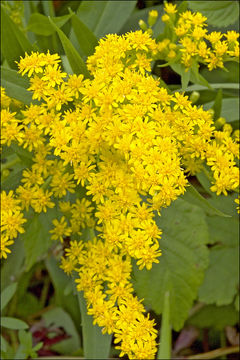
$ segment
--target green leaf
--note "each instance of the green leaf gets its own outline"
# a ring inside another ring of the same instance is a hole
[[[201,74],[211,83],[235,83],[239,85],[239,80],[238,82],[239,76],[239,65],[238,63],[233,61],[228,61],[230,62],[225,62],[224,66],[227,70],[228,71],[223,71],[223,69],[219,68],[213,69],[211,72],[207,67],[203,67],[201,70]]]
[[[112,335],[106,334],[103,335],[101,329],[98,325],[93,325],[93,317],[87,314],[87,308],[85,300],[83,296],[82,292],[77,292],[77,295],[79,303],[82,320],[83,341],[84,357],[88,359],[108,359],[109,357],[110,349],[111,345]]]
[[[16,144],[12,143],[11,146],[11,147],[13,150],[21,160],[23,164],[29,167],[33,164],[32,155],[32,153],[27,150]]]
[[[19,185],[22,178],[22,170],[27,166],[22,163],[16,163],[10,173],[8,177],[2,181],[2,188],[6,191],[15,190]]]
[[[1,335],[0,334],[1,344],[1,351],[6,352],[7,350],[8,344],[4,337]]]
[[[82,1],[77,11],[77,15],[82,22],[90,29],[91,29],[98,39],[109,33],[118,33],[131,14],[136,4],[136,0],[132,1]]]
[[[195,12],[200,12],[207,17],[207,23],[214,26],[219,27],[226,27],[229,25],[233,24],[238,20],[239,14],[239,5],[237,1],[233,1],[227,0],[229,1],[188,1],[188,4],[191,10]]]
[[[139,21],[140,19],[146,22],[147,24],[147,22],[149,11],[153,10],[157,10],[159,14],[159,18],[156,23],[153,27],[153,36],[156,37],[161,33],[163,32],[164,28],[164,24],[161,19],[161,15],[163,15],[163,5],[156,5],[158,6],[153,6],[138,10],[133,11],[126,22],[121,29],[119,33],[121,34],[125,34],[126,32],[139,30]]]
[[[91,30],[89,30],[87,26],[74,14],[72,12],[72,25],[75,35],[77,43],[78,42],[80,54],[87,57],[93,54],[96,46],[97,46],[98,42],[97,38],[96,37]]]
[[[14,359],[18,360],[19,359],[26,359],[30,358],[33,359],[37,357],[37,353],[35,352],[33,346],[32,348],[33,343],[32,338],[32,334],[33,333],[22,330],[21,329],[18,333],[19,340],[20,344],[17,349]]]
[[[208,304],[227,305],[231,303],[238,292],[239,276],[239,260],[238,256],[239,228],[239,224],[237,216],[230,218],[223,218],[219,219],[219,217],[214,216],[207,218],[207,221],[209,229],[209,237],[210,243],[214,245],[210,250],[210,263],[208,268],[206,271],[204,280],[199,290],[199,300]],[[232,206],[235,206],[232,198],[231,197]],[[225,201],[222,197],[223,206]],[[214,203],[218,202],[214,199]]]
[[[223,99],[222,102],[221,116],[225,118],[226,118],[227,122],[232,122],[236,120],[239,120],[239,99],[238,97],[236,98],[231,98]],[[214,102],[209,102],[203,105],[204,110],[207,110],[213,107],[214,106]]]
[[[215,207],[206,199],[195,189],[195,187],[190,184],[191,185],[187,187],[187,191],[181,197],[181,198],[190,203],[198,206],[205,210],[207,214],[212,215],[217,215],[223,217],[230,217],[230,215],[226,214],[219,210]]]
[[[63,270],[59,266],[59,262],[54,257],[50,257],[45,260],[45,264],[48,271],[54,287],[55,295],[55,304],[60,307],[62,307],[65,311],[69,313],[74,322],[77,328],[81,322],[81,318],[79,308],[77,297],[73,296],[72,289],[72,282],[70,277],[65,274]],[[66,294],[65,291],[66,287],[71,286],[71,293]]]
[[[29,292],[25,292],[24,296],[22,297],[18,300],[17,311],[16,315],[19,316],[26,318],[31,315],[41,310],[42,308],[38,298],[31,293]]]
[[[52,220],[57,217],[56,209],[54,208],[52,209],[48,209],[47,213],[43,213],[43,212],[39,214],[35,213],[31,219],[27,221],[26,229],[25,233],[21,234],[20,238],[24,243],[25,252],[26,256],[25,263],[27,272],[32,266],[41,256],[45,255],[52,243],[49,232],[52,228]]]
[[[53,2],[51,1],[46,1],[42,3],[43,8],[45,15],[49,16],[53,16],[55,15],[55,11]]]
[[[55,33],[57,31],[56,30],[52,25],[48,17],[43,15],[39,13],[35,13],[31,15],[27,28],[28,31],[31,31],[38,35],[49,36]],[[63,15],[65,16],[56,17],[52,17],[53,22],[60,28],[70,19],[72,15]]]
[[[64,311],[61,307],[56,307],[56,308],[49,310],[50,311],[44,313],[43,316],[44,319],[47,327],[54,324],[55,326],[64,328],[66,333],[70,336],[70,338],[62,341],[56,345],[52,346],[52,350],[54,347],[54,349],[63,354],[71,354],[75,351],[77,351],[80,347],[80,341],[78,333],[72,319],[71,318],[68,313]]]
[[[239,298],[239,294],[237,294],[237,295],[234,302],[235,309],[239,312],[239,306],[240,308],[239,304],[240,300]]]
[[[204,171],[199,172],[201,173],[196,174],[197,179],[200,183],[204,189],[210,196],[214,196],[214,194],[210,189],[211,185],[212,185],[209,179],[204,172]]]
[[[182,64],[174,63],[170,65],[173,70],[178,74],[182,77],[181,78],[182,90],[185,91],[187,87],[190,80],[190,70],[186,71],[188,72],[185,71],[186,69],[184,65]]]
[[[18,239],[17,238],[11,248],[11,252],[8,256],[7,261],[2,264],[1,273],[1,291],[3,291],[7,285],[13,281],[13,280],[16,281],[22,273],[23,272],[24,250],[23,243]]]
[[[1,45],[4,58],[6,59],[10,67],[16,69],[18,65],[14,62],[20,60],[20,56],[24,56],[25,52],[30,52],[34,50],[34,48],[28,40],[24,34],[12,20],[7,13],[2,3],[1,5]]]
[[[174,63],[170,64],[171,67],[175,72],[181,76],[182,89],[186,92],[189,81],[193,82],[194,83],[199,84],[208,88],[212,88],[211,87],[207,80],[199,73],[198,66],[197,64],[194,64],[187,72],[185,71],[186,69],[184,65],[179,63]]]
[[[208,304],[226,305],[231,303],[237,291],[237,287],[239,282],[238,263],[238,246],[232,247],[214,246],[210,252],[210,263],[209,267],[206,272],[204,281],[202,285],[199,290],[199,299],[204,302]]]
[[[1,317],[1,326],[6,328],[13,329],[17,329],[15,330],[21,329],[25,329],[29,327],[24,321],[11,317]]]
[[[234,89],[239,90],[239,84],[235,83],[211,83],[208,85],[210,85],[212,89]],[[187,87],[186,91],[197,91],[206,90],[207,87],[202,85],[190,85],[192,86]]]
[[[163,311],[161,328],[160,335],[160,344],[157,359],[170,359],[171,357],[171,335],[170,314],[169,293],[170,292],[166,292],[164,298],[164,304]]]
[[[192,63],[191,70],[190,81],[194,83],[202,85],[210,89],[211,89],[211,87],[207,80],[199,73],[199,65],[196,61],[193,65]]]
[[[25,330],[20,330],[18,333],[19,340],[21,345],[24,345],[26,348],[31,349],[32,347],[32,336],[31,332],[23,331]]]
[[[84,62],[79,54],[73,46],[70,41],[67,37],[63,32],[62,29],[61,31],[49,16],[49,20],[54,28],[55,28],[58,34],[64,49],[72,69],[75,74],[83,74],[87,79],[90,75]]]
[[[218,330],[222,330],[227,326],[232,326],[238,323],[239,314],[232,305],[224,306],[220,306],[208,305],[199,310],[197,313],[188,319],[187,323],[200,328],[208,328],[212,327]]]
[[[222,89],[219,89],[215,98],[213,107],[212,108],[214,111],[214,121],[215,121],[220,117],[222,106]]]
[[[170,298],[170,321],[173,326],[174,330],[178,331],[182,326],[187,317],[193,302],[197,295],[199,286],[202,282],[204,275],[204,271],[208,264],[208,250],[205,245],[208,240],[208,230],[204,213],[199,207],[189,204],[181,199],[177,199],[169,208],[163,210],[161,217],[157,217],[156,221],[158,225],[163,231],[163,235],[160,241],[160,247],[162,250],[162,255],[159,259],[159,264],[154,264],[152,269],[149,271],[145,269],[140,271],[135,268],[134,275],[134,287],[139,297],[144,299],[145,304],[158,314],[163,313],[164,294],[169,290]]]
[[[1,311],[2,311],[11,299],[13,296],[17,288],[17,283],[12,283],[1,292]]]
[[[1,86],[5,88],[6,90],[6,94],[12,98],[13,98],[22,102],[27,105],[29,106],[31,102],[35,103],[32,100],[32,93],[26,90],[29,88],[29,81],[21,76],[16,70],[9,69],[4,67],[1,67],[1,78],[2,82]]]

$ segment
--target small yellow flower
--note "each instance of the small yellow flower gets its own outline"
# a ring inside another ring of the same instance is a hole
[[[167,14],[172,15],[170,14],[175,14],[177,12],[176,5],[177,4],[173,4],[165,2],[164,6],[164,10]]]
[[[64,216],[62,217],[61,218],[59,222],[56,218],[52,222],[54,226],[55,226],[53,230],[50,230],[50,233],[52,233],[51,239],[55,240],[59,240],[62,242],[63,242],[63,238],[69,236],[71,233],[71,228],[69,227],[68,226]]]

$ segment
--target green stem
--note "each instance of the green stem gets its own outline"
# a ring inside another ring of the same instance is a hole
[[[16,332],[15,330],[9,330],[9,335],[11,340],[11,344],[16,352],[18,345],[18,341],[17,337]]]
[[[44,283],[41,295],[40,302],[41,307],[45,307],[44,306],[46,302],[47,297],[50,283],[50,279],[48,277],[44,279]]]
[[[223,329],[221,332],[220,330],[220,342],[221,348],[225,348],[227,344],[226,341],[225,333]],[[224,355],[219,358],[222,360],[226,360],[226,355]]]
[[[93,316],[88,315],[86,302],[83,296],[83,292],[76,291],[76,287],[75,284],[74,279],[76,279],[78,275],[76,273],[73,277],[73,288],[77,295],[81,316],[82,321],[83,347],[84,355],[85,359],[109,359],[109,355],[111,347],[112,335],[102,333],[102,329],[97,325],[93,325]]]
[[[207,359],[205,360],[213,359],[217,358],[221,356],[239,352],[240,348],[239,346],[231,346],[233,347],[229,347],[221,348],[207,352],[189,356],[190,357],[186,357],[186,359],[193,360],[202,360]]]
[[[166,292],[164,298],[164,305],[163,309],[162,320],[160,336],[160,344],[157,359],[165,359],[163,360],[171,359],[171,334],[170,313],[170,304],[169,299],[170,295],[169,292]]]
[[[204,169],[202,169],[204,173],[210,182],[212,182],[213,179],[212,179],[211,175],[210,175],[208,170],[204,167],[202,168]]]
[[[46,190],[46,189],[51,181],[52,180],[52,176],[53,175],[49,176],[45,182],[41,187],[41,189]]]

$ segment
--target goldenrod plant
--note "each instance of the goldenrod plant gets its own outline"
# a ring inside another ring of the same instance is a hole
[[[163,317],[159,358],[171,357],[171,327],[180,332],[189,317],[194,301],[210,304],[230,306],[236,297],[231,315],[237,310],[236,276],[224,300],[208,295],[211,278],[211,258],[217,249],[227,226],[232,226],[232,234],[220,250],[236,243],[237,208],[235,203],[239,204],[239,131],[234,123],[220,116],[225,97],[221,90],[217,92],[200,72],[202,66],[210,73],[216,69],[225,70],[228,63],[235,64],[239,59],[238,33],[234,30],[224,32],[208,30],[207,15],[186,8],[187,2],[176,4],[164,2],[161,18],[155,8],[147,12],[147,20],[140,19],[138,30],[116,34],[113,28],[110,34],[99,34],[85,24],[81,9],[91,18],[92,4],[87,1],[80,2],[79,10],[53,17],[53,2],[48,1],[50,17],[32,12],[27,30],[32,28],[37,41],[33,46],[2,5],[4,20],[15,32],[14,40],[23,49],[14,57],[3,43],[4,66],[1,93],[1,144],[2,148],[1,245],[0,253],[4,274],[10,271],[6,264],[14,257],[17,246],[21,246],[22,258],[19,274],[12,274],[12,279],[20,281],[30,272],[46,268],[57,293],[61,292],[63,310],[64,296],[75,297],[75,293],[83,294],[85,300],[79,298],[82,319],[90,314],[93,328],[101,328],[103,342],[108,338],[103,334],[113,335],[112,344],[120,357],[125,356],[130,359],[154,359],[157,355],[159,340],[159,318],[155,314],[163,313]],[[154,73],[154,63],[157,70],[172,66],[181,75],[182,87],[173,89]],[[73,355],[84,354],[85,358],[92,357],[86,350],[87,334],[83,319],[83,347],[77,340]],[[202,88],[216,97],[210,108],[201,103]],[[51,37],[58,50],[40,48],[44,38]],[[43,282],[42,307],[49,301],[48,282]],[[58,288],[56,275],[59,271],[67,285],[64,293]],[[96,10],[106,14],[112,4],[106,1],[100,5],[95,2]],[[61,27],[70,20],[72,25],[70,40]],[[154,36],[154,27],[160,22],[165,27],[161,35]],[[96,349],[94,356],[108,357],[110,344],[107,339],[106,353],[100,355]],[[214,229],[221,223],[223,233],[214,234]],[[36,349],[39,355],[44,349],[44,340]],[[78,38],[80,29],[85,31],[86,39]],[[68,350],[57,347],[57,352],[69,355]],[[43,22],[42,30],[35,25],[36,20]],[[7,344],[3,350],[3,358],[7,358]],[[174,266],[175,277],[169,272],[178,256]],[[125,2],[117,2],[123,9],[127,9]],[[234,99],[233,91],[225,100]],[[21,38],[30,45],[25,49]],[[74,318],[75,325],[80,329],[80,323]],[[40,2],[46,12],[47,6]],[[179,311],[176,303],[179,296]]]

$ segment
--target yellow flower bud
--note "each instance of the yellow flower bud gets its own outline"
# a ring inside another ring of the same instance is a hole
[[[154,10],[151,10],[149,13],[148,19],[148,23],[151,28],[156,22],[158,17],[158,11]]]
[[[232,130],[233,130],[231,125],[227,123],[226,122],[223,126],[223,131],[229,134],[229,136],[232,132]]]
[[[192,103],[196,103],[198,100],[200,96],[200,93],[196,91],[193,91],[190,96],[190,100]]]
[[[213,117],[215,112],[214,111],[212,108],[208,110],[208,113]]]
[[[222,128],[225,123],[226,123],[226,119],[224,117],[220,117],[216,120],[215,124],[215,128],[218,129]]]
[[[139,27],[144,31],[146,31],[148,28],[146,23],[141,19],[140,18],[138,25],[139,23]]]
[[[238,129],[236,129],[233,133],[233,137],[236,141],[240,141],[240,130]]]
[[[170,18],[169,16],[170,15],[164,14],[161,19],[162,19],[163,22],[168,22]]]

